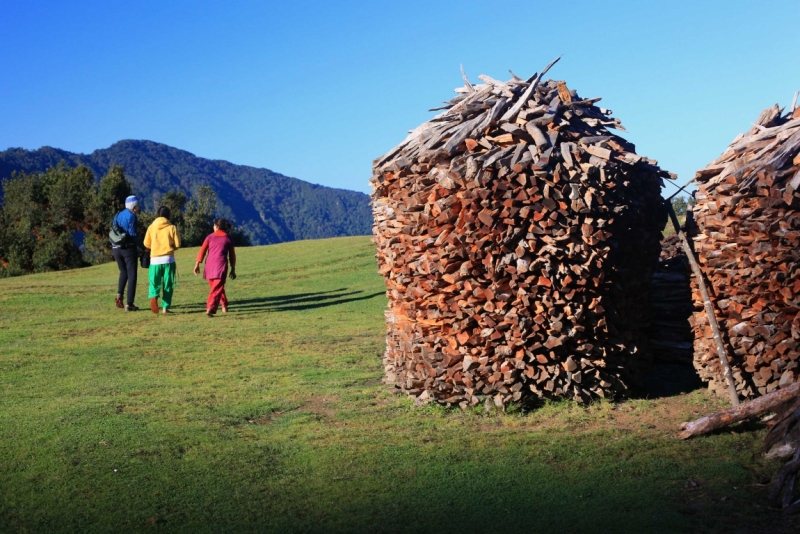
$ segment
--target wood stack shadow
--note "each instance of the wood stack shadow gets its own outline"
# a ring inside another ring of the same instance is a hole
[[[672,235],[662,240],[662,252],[651,282],[651,320],[648,330],[649,346],[653,359],[653,366],[645,381],[643,395],[649,398],[667,397],[692,391],[704,386],[693,366],[693,333],[689,322],[694,310],[690,281],[690,272],[685,254],[682,249],[677,235]]]

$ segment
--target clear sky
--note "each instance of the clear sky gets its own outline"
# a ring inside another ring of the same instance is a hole
[[[461,81],[459,63],[475,83],[480,73],[508,80],[508,69],[525,78],[562,53],[563,60],[549,73],[586,97],[600,96],[622,121],[639,153],[654,158],[683,181],[720,154],[738,132],[746,130],[762,109],[776,103],[788,106],[800,84],[797,48],[798,1],[681,1],[471,1],[443,2],[414,0],[347,2],[315,1],[72,1],[0,0],[0,148],[51,146],[85,154],[123,139],[148,139],[190,151],[198,156],[261,167],[319,184],[367,192],[372,160],[399,142],[408,131],[433,115],[426,110],[450,98]]]

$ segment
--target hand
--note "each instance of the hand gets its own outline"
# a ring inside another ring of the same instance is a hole
[[[194,275],[197,276],[199,275],[199,265],[200,265],[197,261],[196,263],[193,270]]]
[[[230,273],[230,278],[233,280],[235,280],[237,277],[235,270],[232,269]]]

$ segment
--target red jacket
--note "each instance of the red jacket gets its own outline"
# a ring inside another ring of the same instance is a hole
[[[202,262],[207,251],[208,256],[203,273],[203,279],[223,279],[227,278],[228,257],[230,257],[231,268],[235,268],[236,260],[235,249],[232,241],[224,231],[218,230],[206,237],[203,243],[196,259],[197,262]]]

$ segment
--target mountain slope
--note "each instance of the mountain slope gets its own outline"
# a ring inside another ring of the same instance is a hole
[[[99,180],[112,165],[122,165],[135,193],[141,198],[146,209],[153,209],[159,197],[173,188],[190,195],[200,185],[209,185],[217,193],[220,214],[233,219],[252,236],[253,244],[267,244],[294,240],[370,234],[371,216],[368,196],[358,192],[324,187],[281,175],[270,170],[197,157],[186,151],[150,141],[125,140],[88,154],[77,154],[47,146],[37,150],[11,149],[0,152],[0,179],[8,177],[14,172],[41,172],[63,160],[70,166],[87,165]]]

